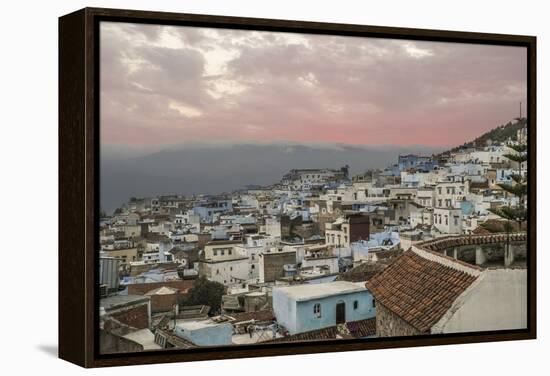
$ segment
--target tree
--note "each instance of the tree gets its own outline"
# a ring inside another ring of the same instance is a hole
[[[512,181],[509,183],[499,184],[499,187],[510,195],[518,198],[518,203],[515,205],[511,205],[505,206],[492,210],[493,213],[509,221],[516,221],[521,231],[521,225],[527,218],[527,208],[525,204],[525,200],[527,193],[527,179],[523,176],[522,169],[523,162],[527,161],[527,144],[511,145],[510,147],[517,153],[513,154],[507,154],[503,155],[510,160],[517,163],[519,172],[518,174],[512,174],[511,177]]]
[[[527,144],[519,144],[517,145],[509,146],[517,153],[511,154],[504,154],[505,157],[514,162],[518,163],[518,174],[512,174],[511,177],[512,181],[509,183],[499,184],[499,187],[510,195],[518,198],[518,203],[514,205],[509,204],[496,209],[490,210],[495,214],[507,220],[507,221],[504,227],[507,234],[507,255],[510,251],[510,233],[512,230],[511,220],[517,222],[519,231],[522,229],[522,223],[527,220],[527,207],[525,204],[525,200],[527,193],[527,179],[523,176],[522,169],[522,163],[527,161]]]
[[[209,280],[203,276],[196,280],[193,288],[189,290],[187,295],[183,301],[183,306],[198,305],[206,305],[210,306],[210,313],[220,313],[222,297],[225,292],[225,288],[223,284]]]

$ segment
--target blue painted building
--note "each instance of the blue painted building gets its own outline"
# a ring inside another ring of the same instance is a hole
[[[406,170],[412,168],[422,171],[428,172],[433,170],[437,165],[430,156],[421,156],[413,154],[406,155],[399,155],[398,160],[398,165],[399,171]]]
[[[469,201],[467,201],[463,200],[465,201],[460,201],[460,207],[462,211],[462,214],[467,216],[473,214],[475,207],[473,203]]]
[[[192,208],[193,213],[200,216],[201,222],[212,223],[215,214],[220,213],[228,212],[232,211],[232,200],[217,200],[215,201],[207,202],[197,205]]]
[[[376,311],[374,299],[363,283],[355,283],[343,281],[337,281],[318,284],[308,284],[278,287],[273,288],[273,309],[278,323],[284,327],[291,334],[300,333],[330,327],[342,323],[362,320],[376,317]]]

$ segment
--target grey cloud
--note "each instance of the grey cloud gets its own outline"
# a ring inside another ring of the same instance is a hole
[[[264,33],[234,30],[167,27],[142,30],[143,25],[130,25],[120,31],[102,35],[102,119],[113,134],[119,133],[118,143],[125,139],[121,129],[137,127],[160,144],[173,137],[199,140],[203,137],[244,137],[243,125],[247,125],[268,137],[287,137],[294,130],[308,126],[322,134],[335,125],[347,131],[372,135],[372,142],[376,143],[376,135],[380,135],[380,142],[388,142],[381,135],[399,134],[409,124],[433,133],[436,121],[459,134],[458,120],[467,119],[473,122],[470,129],[495,127],[509,115],[507,109],[525,98],[525,51],[517,48],[496,46],[305,35],[293,39],[282,33]],[[227,63],[225,72],[217,77],[205,77],[206,54],[221,47],[236,51],[236,57]],[[220,99],[210,94],[211,86],[218,78],[247,87],[243,92],[223,94]],[[203,116],[190,119],[169,108],[171,100],[202,110]],[[184,47],[178,49],[159,46],[164,32],[180,39]],[[429,50],[430,56],[418,58],[407,53],[407,47]],[[311,75],[310,89],[301,80],[306,79]],[[133,34],[140,37],[135,41],[128,36]],[[132,68],[128,61],[139,62]]]

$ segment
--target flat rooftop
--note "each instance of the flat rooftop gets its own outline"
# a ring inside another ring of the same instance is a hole
[[[128,334],[124,335],[124,339],[125,338],[142,345],[144,350],[149,350],[162,349],[162,347],[155,343],[155,335],[148,329],[141,329]]]
[[[145,296],[139,295],[113,295],[108,297],[100,299],[100,307],[104,307],[106,311],[113,309],[120,308],[127,306],[129,306],[140,303],[145,303],[149,302],[150,298]]]
[[[365,291],[367,291],[363,284],[344,281],[337,281],[333,282],[316,284],[307,284],[279,287],[275,287],[274,290],[283,292],[289,297],[297,301],[304,301],[339,295]]]
[[[180,329],[191,331],[195,330],[210,327],[226,326],[225,325],[229,324],[226,322],[217,323],[210,319],[205,319],[207,320],[185,321],[181,322],[177,322],[176,326],[182,328]]]

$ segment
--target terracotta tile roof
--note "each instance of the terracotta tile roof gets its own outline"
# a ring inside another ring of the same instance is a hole
[[[428,332],[433,325],[447,312],[455,300],[476,280],[480,273],[479,268],[468,264],[460,263],[453,259],[425,250],[416,250],[412,248],[399,257],[383,271],[366,282],[366,287],[374,296],[376,300],[421,332]]]
[[[473,234],[478,235],[482,234],[485,235],[490,234],[492,233],[488,230],[480,226],[477,226],[472,232]]]
[[[378,260],[386,260],[391,259],[398,256],[402,251],[399,249],[395,249],[393,250],[389,250],[373,251],[373,252],[376,256]]]
[[[458,236],[451,236],[438,238],[417,244],[417,246],[430,251],[441,251],[449,248],[467,245],[477,245],[501,243],[506,243],[508,238],[506,233],[492,233],[487,235],[485,234]],[[510,241],[527,241],[527,236],[526,232],[517,232],[515,233],[509,233]]]
[[[330,327],[287,336],[274,339],[262,343],[277,343],[309,341],[339,339],[364,338],[364,337],[373,336],[376,334],[376,319],[373,318],[363,320],[345,323]]]
[[[361,282],[366,281],[370,279],[375,275],[383,270],[387,265],[387,264],[379,262],[376,263],[372,262],[365,262],[339,275],[336,280],[340,281],[357,282]]]

